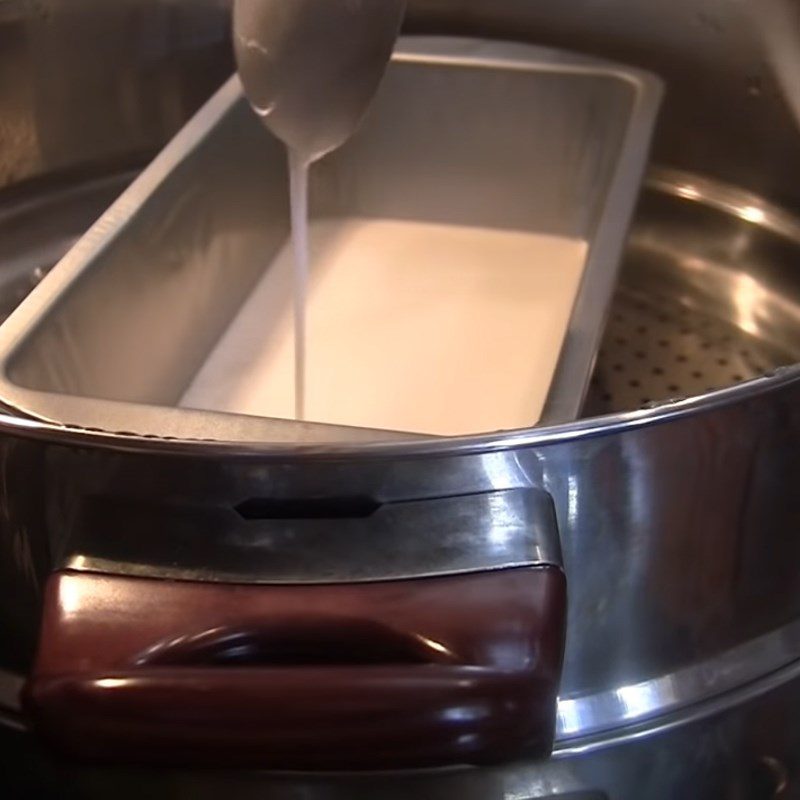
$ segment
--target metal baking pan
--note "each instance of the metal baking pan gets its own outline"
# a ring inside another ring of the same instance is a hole
[[[214,96],[0,328],[0,400],[20,413],[61,424],[112,432],[192,439],[313,443],[408,438],[407,434],[179,408],[180,398],[289,235],[286,161],[283,147],[268,136],[244,100],[236,76]],[[353,140],[318,166],[312,181],[312,216],[358,215],[437,222],[582,237],[590,244],[583,275],[540,423],[565,422],[579,416],[616,280],[617,269],[646,161],[661,94],[660,80],[639,70],[539,47],[464,39],[416,38],[402,40],[368,118]]]

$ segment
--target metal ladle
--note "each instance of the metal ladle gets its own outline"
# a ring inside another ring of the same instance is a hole
[[[248,99],[265,124],[301,160],[308,164],[340,146],[356,129],[379,84],[391,55],[405,12],[405,0],[235,0],[233,16],[235,50],[240,76]]]

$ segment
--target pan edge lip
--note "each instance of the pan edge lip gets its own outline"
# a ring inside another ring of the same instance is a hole
[[[800,363],[776,369],[771,374],[734,386],[689,398],[666,401],[650,408],[589,418],[563,424],[461,437],[428,438],[394,442],[377,440],[373,442],[316,444],[225,441],[221,440],[173,439],[64,426],[30,417],[14,416],[6,411],[0,411],[0,435],[37,440],[56,445],[100,448],[154,455],[178,455],[198,457],[253,457],[285,460],[306,459],[337,460],[468,456],[510,450],[549,446],[620,434],[642,428],[680,420],[753,401],[777,392],[800,387]]]

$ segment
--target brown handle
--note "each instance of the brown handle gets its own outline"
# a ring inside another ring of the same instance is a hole
[[[495,762],[521,754],[544,755],[552,744],[556,698],[563,646],[565,584],[562,572],[552,567],[514,569],[464,576],[379,583],[326,586],[247,586],[167,581],[72,572],[57,573],[49,580],[39,654],[24,696],[38,732],[68,756],[100,761],[269,767],[283,769],[377,769]]]

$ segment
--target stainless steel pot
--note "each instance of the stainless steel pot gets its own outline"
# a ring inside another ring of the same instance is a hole
[[[791,481],[773,477],[797,475],[792,446],[796,372],[793,368],[713,395],[543,432],[511,448],[467,446],[461,453],[376,453],[368,460],[314,456],[300,460],[202,444],[161,443],[57,430],[35,423],[4,419],[7,527],[19,536],[5,539],[3,584],[16,600],[3,606],[4,628],[17,669],[24,670],[37,632],[35,608],[45,574],[66,552],[58,549],[73,530],[87,531],[79,515],[80,499],[94,495],[110,474],[124,477],[124,496],[106,499],[124,511],[100,514],[88,532],[117,546],[138,535],[125,521],[132,502],[149,510],[138,529],[145,530],[164,514],[166,501],[203,491],[206,507],[197,517],[196,534],[213,527],[215,509],[257,496],[270,478],[291,494],[341,482],[362,492],[395,486],[407,491],[440,491],[452,480],[474,487],[519,489],[537,481],[555,496],[571,593],[569,638],[560,700],[557,753],[584,766],[595,781],[609,781],[607,748],[695,719],[713,740],[738,722],[723,722],[714,714],[741,696],[761,715],[756,696],[793,679],[797,654],[794,589],[795,544],[779,531],[798,512]],[[713,241],[717,260],[706,262],[706,277],[716,274],[715,294],[722,298],[725,285],[733,292],[742,279],[721,256],[722,242],[750,241],[748,267],[759,281],[757,265],[774,270],[782,244],[790,264],[789,217],[764,204],[765,222],[756,226],[729,211],[750,208],[755,200],[681,174],[658,173],[651,182],[631,244],[620,297],[631,296],[646,274],[649,286],[662,286],[681,276],[676,297],[696,297],[696,266],[681,247],[666,252],[658,243],[684,241],[694,254]],[[789,747],[791,726],[771,730],[779,748]],[[731,323],[728,333],[753,346],[761,341]],[[696,762],[691,770],[720,781],[720,760],[709,774]],[[720,499],[739,494],[745,514]],[[59,202],[50,202],[47,215],[57,228]],[[691,181],[700,190],[692,200],[681,196]],[[689,243],[702,218],[706,236]],[[533,781],[538,769],[512,773]],[[631,775],[611,770],[624,787]],[[75,194],[61,199],[73,214]],[[106,537],[106,522],[124,536]],[[676,732],[673,746],[684,747],[685,740]],[[252,552],[238,568],[250,569]],[[708,316],[695,310],[698,325]],[[774,358],[791,358],[789,348]],[[668,746],[656,736],[653,747]]]
[[[162,496],[156,510],[129,496],[128,479],[109,471],[87,496],[68,499],[75,526],[64,538],[58,573],[49,579],[39,652],[25,696],[36,730],[71,755],[175,763],[205,761],[280,768],[378,769],[481,763],[550,752],[564,635],[564,580],[551,498],[535,481],[489,487],[448,476],[444,484],[360,486],[330,480],[304,488],[267,479],[257,492],[215,509],[203,498]],[[275,279],[268,258],[287,236],[286,172],[282,149],[265,134],[233,78],[206,105],[1,328],[0,398],[22,414],[83,428],[148,436],[150,441],[214,441],[277,452],[300,466],[307,454],[356,463],[382,444],[423,437],[182,409],[178,401],[258,278]],[[322,218],[377,217],[532,231],[587,240],[588,253],[563,349],[549,361],[555,377],[543,408],[546,419],[575,417],[582,404],[645,161],[660,93],[657,79],[632,69],[554,51],[470,39],[401,39],[368,118],[347,145],[319,164],[312,187],[313,211]],[[109,539],[102,530],[112,515],[129,525]],[[442,404],[445,417],[466,398],[456,395]],[[377,352],[350,353],[369,367]],[[410,367],[397,365],[399,392]],[[362,391],[373,390],[368,370]],[[488,391],[484,376],[473,391]],[[470,440],[451,439],[456,450]]]
[[[397,783],[397,793],[424,784],[432,790],[537,797],[595,788],[612,797],[734,795],[764,778],[767,791],[792,797],[791,757],[797,746],[795,726],[780,713],[796,702],[797,549],[790,534],[800,511],[795,497],[798,372],[792,367],[750,382],[686,400],[499,441],[490,438],[451,449],[403,444],[365,454],[291,455],[195,443],[161,443],[76,432],[7,418],[3,420],[4,520],[3,583],[13,600],[3,605],[2,620],[10,667],[26,670],[36,634],[36,613],[43,578],[65,553],[60,546],[79,525],[76,499],[91,495],[113,472],[129,487],[119,501],[179,499],[202,488],[205,508],[234,505],[260,495],[267,481],[291,496],[343,485],[389,498],[459,485],[482,490],[544,487],[555,499],[571,593],[570,618],[556,758],[547,762],[446,777],[409,777]],[[794,218],[757,198],[683,174],[658,174],[640,213],[621,290],[623,326],[629,312],[655,315],[654,326],[669,326],[676,338],[696,336],[702,354],[740,342],[753,372],[798,360],[793,338],[796,239]],[[629,346],[611,339],[602,359],[596,402],[611,405],[664,399],[664,363],[634,356],[623,365],[642,364],[642,372],[617,384],[613,348]],[[307,791],[357,796],[387,784],[344,780],[298,782]],[[681,309],[677,317],[648,305],[655,284]],[[15,230],[42,219],[40,207],[15,208]],[[699,331],[709,321],[722,326],[704,351]],[[256,776],[243,776],[236,782],[243,795],[256,791]],[[650,374],[657,390],[629,395]],[[742,375],[737,366],[701,388]],[[299,787],[274,779],[272,792]],[[87,791],[108,774],[91,773]],[[124,518],[110,514],[109,527]],[[50,225],[59,217],[49,206]]]

